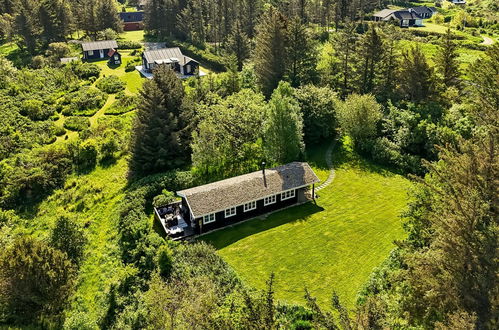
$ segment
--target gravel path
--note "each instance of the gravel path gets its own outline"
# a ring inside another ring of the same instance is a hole
[[[482,35],[481,37],[485,40],[481,43],[484,45],[492,45],[494,42],[494,40],[489,37],[485,36]]]
[[[329,176],[328,176],[327,180],[314,190],[318,191],[321,190],[330,185],[333,181],[335,177],[335,171],[333,167],[332,157],[332,153],[336,144],[335,140],[328,149],[325,156],[327,165],[330,170]]]

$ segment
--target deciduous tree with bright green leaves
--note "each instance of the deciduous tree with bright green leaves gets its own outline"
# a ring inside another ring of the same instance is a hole
[[[339,123],[343,133],[351,137],[357,147],[361,149],[373,141],[377,133],[377,126],[382,117],[381,105],[377,103],[376,98],[372,95],[364,95],[352,94],[344,101],[339,103],[338,110],[338,115]]]
[[[273,93],[267,108],[267,114],[264,127],[264,144],[266,157],[269,162],[276,164],[282,164],[297,160],[301,157],[304,151],[303,132],[303,120],[299,105],[293,95],[293,90],[289,83],[282,81]]]

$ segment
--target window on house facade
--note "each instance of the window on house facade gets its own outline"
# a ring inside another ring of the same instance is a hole
[[[244,212],[246,212],[256,209],[256,201],[252,201],[252,202],[247,203],[243,205]]]
[[[114,56],[115,60],[119,60],[119,56],[117,55]]]
[[[271,196],[264,198],[264,204],[265,206],[276,203],[276,195],[272,195],[274,196]]]
[[[287,191],[286,191],[282,193],[281,194],[281,200],[285,200],[290,199],[295,197],[295,190],[289,190]]]
[[[93,56],[94,55],[94,51],[93,50],[89,50],[88,52],[88,56]]]
[[[188,74],[191,70],[191,66],[189,64],[186,66],[186,70]]]
[[[231,207],[233,208],[226,209],[225,212],[225,218],[231,217],[235,215],[236,215],[236,207]]]
[[[211,223],[215,221],[215,213],[211,213],[213,214],[205,215],[203,218],[203,224],[207,224]]]

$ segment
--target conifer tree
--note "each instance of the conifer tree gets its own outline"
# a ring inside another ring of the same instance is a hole
[[[241,71],[245,60],[249,57],[250,49],[250,41],[247,35],[244,31],[242,26],[240,22],[236,22],[227,43],[227,48],[231,53],[235,55],[237,63],[237,70]]]
[[[341,96],[345,97],[353,91],[354,91],[355,73],[356,75],[355,66],[355,60],[357,43],[355,29],[355,25],[351,24],[341,31],[336,34],[333,45],[335,52],[335,56],[338,60],[340,62],[337,74],[338,81],[337,82],[337,88],[340,92]]]
[[[256,43],[253,57],[253,61],[255,66],[255,71],[261,90],[266,97],[270,97],[272,92],[283,78],[286,70],[286,59],[287,57],[286,50],[288,42],[287,33],[287,20],[282,14],[273,7],[269,7],[262,17],[257,29]]]
[[[286,51],[288,57],[287,60],[287,77],[293,87],[298,87],[298,86],[316,82],[318,78],[316,67],[316,62],[317,54],[315,45],[312,41],[306,29],[306,26],[301,23],[299,18],[295,18],[289,25],[289,39]]]
[[[14,22],[14,33],[20,36],[23,42],[23,44],[29,52],[33,53],[37,46],[37,40],[41,32],[40,23],[39,25],[38,15],[34,14],[38,11],[39,4],[33,0],[19,0],[15,17]]]
[[[76,273],[75,268],[64,253],[30,237],[26,236],[16,239],[7,249],[3,249],[0,253],[0,303],[4,318],[15,324],[23,324],[40,321],[44,317],[48,319],[60,314],[65,307],[72,290]]]
[[[460,72],[459,68],[457,48],[457,44],[453,41],[453,34],[449,28],[446,33],[442,38],[440,48],[435,58],[435,60],[437,71],[441,76],[442,81],[444,85],[448,87],[455,86],[459,83]]]
[[[420,102],[424,100],[430,100],[434,95],[433,69],[429,65],[424,54],[418,46],[417,47],[413,47],[409,50],[402,53],[402,62],[405,64],[400,67],[398,76],[398,80],[400,84],[399,87],[403,95],[409,100],[413,102]]]
[[[130,163],[130,168],[133,176],[140,176],[170,170],[183,164],[188,156],[186,151],[187,147],[180,137],[185,126],[181,116],[183,109],[184,90],[181,82],[172,69],[160,65],[155,71],[153,79],[145,83],[140,95],[141,100],[138,110],[132,134],[131,148],[132,156]]]
[[[379,81],[384,49],[384,44],[381,36],[374,25],[371,25],[366,33],[362,37],[359,43],[358,53],[360,60],[360,90],[363,94],[372,93],[378,84]]]
[[[244,22],[245,31],[249,38],[253,38],[255,35],[255,29],[262,10],[262,0],[243,0],[241,7],[242,14],[240,19]]]
[[[69,3],[65,0],[45,0],[41,2],[39,14],[40,18],[40,22],[43,29],[42,35],[46,41],[48,43],[65,40],[70,31],[71,21],[71,15]]]
[[[282,81],[273,93],[268,105],[268,112],[266,121],[264,127],[264,146],[267,158],[270,162],[279,164],[291,162],[298,159],[304,150],[303,133],[303,121],[300,109],[296,100],[293,96],[293,90],[289,83]]]
[[[115,0],[98,0],[97,9],[97,13],[98,31],[102,31],[109,28],[117,32],[122,32],[122,24],[118,12],[116,2]]]

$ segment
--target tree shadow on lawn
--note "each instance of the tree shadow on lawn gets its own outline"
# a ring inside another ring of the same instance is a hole
[[[322,211],[325,209],[312,202],[308,202],[308,203],[291,207],[271,214],[267,216],[263,216],[240,223],[231,226],[205,235],[199,238],[201,240],[213,245],[217,250],[221,249],[249,236],[272,229],[279,226],[289,223],[300,222],[305,222],[314,214]]]
[[[333,167],[336,171],[343,168],[357,168],[361,171],[365,172],[378,174],[384,177],[392,177],[398,175],[405,175],[401,170],[384,165],[376,164],[373,160],[369,159],[355,151],[351,140],[347,137],[338,141],[333,151],[332,157]]]

